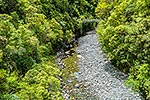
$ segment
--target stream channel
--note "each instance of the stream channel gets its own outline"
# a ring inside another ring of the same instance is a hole
[[[61,84],[62,82],[63,95],[65,100],[143,100],[139,93],[134,93],[130,88],[125,86],[124,82],[127,77],[127,75],[121,72],[111,64],[111,62],[107,59],[107,55],[103,53],[101,49],[100,48],[100,44],[98,40],[98,36],[95,33],[95,31],[90,31],[84,36],[79,38],[78,41],[78,45],[74,48],[73,48],[68,51],[63,52],[63,50],[57,53],[57,63],[62,73]]]

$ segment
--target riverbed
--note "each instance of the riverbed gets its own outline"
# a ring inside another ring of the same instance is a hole
[[[100,47],[100,44],[98,38],[98,34],[97,36],[93,30],[92,32],[88,32],[85,36],[79,38],[78,41],[78,45],[75,49],[75,53],[78,59],[76,62],[77,64],[76,68],[73,69],[77,69],[71,73],[67,81],[63,82],[63,93],[65,100],[143,100],[139,93],[137,93],[133,92],[130,88],[125,85],[124,83],[125,79],[126,81],[127,75],[118,70],[116,67],[114,67],[108,59],[107,55],[103,53],[103,52]]]

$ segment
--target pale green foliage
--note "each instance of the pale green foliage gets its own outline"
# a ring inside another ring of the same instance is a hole
[[[109,16],[110,12],[109,12],[112,8],[112,2],[108,2],[107,0],[100,0],[95,11],[98,18],[102,18],[103,19]]]
[[[0,50],[0,63],[2,60],[3,52],[4,51]]]
[[[0,88],[0,94],[1,94],[5,91],[6,87],[6,70],[2,69],[0,69],[0,85],[1,83]]]
[[[6,94],[4,95],[0,95],[0,99],[3,100],[21,100],[19,97],[13,94]]]
[[[134,69],[133,69],[132,68],[132,72],[127,81],[126,80],[127,85],[130,85],[134,90],[139,91],[139,90],[143,91],[146,95],[147,100],[149,97],[150,99],[150,76],[149,78],[150,74],[149,71],[150,73],[150,65],[148,64],[144,64],[138,67],[137,65]],[[133,72],[133,70],[135,71],[136,68],[136,72],[137,73]]]
[[[143,94],[147,99],[150,98],[149,93],[149,85],[150,79],[148,71],[149,73],[149,65],[142,65],[146,63],[149,64],[150,60],[150,44],[149,46],[150,38],[150,26],[149,7],[149,3],[147,3],[147,0],[116,0],[109,2],[106,0],[101,0],[96,10],[97,14],[97,16],[101,18],[101,22],[99,22],[97,30],[97,33],[100,34],[100,42],[101,40],[103,50],[109,55],[109,58],[113,64],[121,70],[127,73],[131,73],[128,80],[131,86],[136,90],[141,90]],[[141,79],[147,81],[142,83]],[[139,67],[132,67],[134,66],[141,66]]]
[[[73,37],[78,36],[81,26],[81,19],[87,18],[93,15],[90,10],[94,10],[97,0],[87,1],[89,0],[79,0],[81,1],[76,0],[72,1],[68,0],[0,0],[0,50],[0,99],[9,100],[20,100],[18,99],[27,100],[63,100],[61,95],[60,80],[59,81],[60,75],[60,71],[56,65],[50,64],[48,62],[56,63],[55,62],[54,54],[62,47],[66,44],[68,44],[72,42]]]
[[[33,69],[30,70],[26,73],[24,78],[23,78],[21,83],[19,83],[19,87],[17,87],[21,90],[16,93],[20,98],[22,98],[24,100],[44,100],[42,99],[51,100],[55,99],[58,100],[63,100],[63,98],[62,98],[60,90],[61,90],[60,85],[60,80],[58,78],[60,74],[60,70],[58,69],[56,65],[49,63],[44,63],[40,65],[35,65],[34,64]]]

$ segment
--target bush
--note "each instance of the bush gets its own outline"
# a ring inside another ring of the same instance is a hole
[[[60,71],[55,64],[52,64],[48,62],[44,62],[46,63],[38,64],[34,65],[32,69],[27,72],[21,82],[20,81],[17,87],[16,88],[20,91],[16,92],[16,95],[18,96],[23,100],[31,100],[29,99],[36,100],[45,100],[43,99],[50,100],[55,100],[53,99],[59,100],[63,100],[63,98],[61,94],[60,81],[59,79],[60,75]]]
[[[88,1],[86,0],[79,0],[81,1],[76,0],[72,1],[64,0],[0,0],[0,85],[0,99],[8,100],[20,100],[18,99],[27,100],[31,99],[34,100],[63,100],[61,93],[60,82],[59,77],[60,79],[60,72],[55,64],[50,64],[47,62],[55,63],[55,57],[54,57],[56,53],[60,48],[64,48],[66,44],[70,44],[73,40],[72,41],[73,37],[78,36],[81,25],[81,20],[88,17],[93,15],[90,10],[94,11],[97,0]]]
[[[150,70],[150,65],[148,64],[144,64],[140,66],[136,66],[131,69],[131,73],[127,81],[126,80],[126,84],[131,86],[133,90],[138,91],[140,90],[142,92],[146,99],[149,99],[150,97],[150,72],[149,74]]]
[[[126,73],[130,73],[130,78],[129,76],[130,84],[132,84],[132,87],[137,87],[135,86],[142,88],[142,90],[140,89],[143,93],[145,95],[149,98],[149,94],[150,92],[146,89],[150,89],[146,85],[142,85],[146,83],[137,84],[139,83],[137,82],[142,82],[138,79],[134,79],[133,76],[135,77],[139,77],[137,73],[143,73],[140,69],[145,67],[144,71],[146,76],[147,74],[147,78],[145,78],[147,82],[150,82],[150,78],[148,75],[149,65],[142,65],[146,63],[149,64],[150,60],[150,31],[150,24],[149,9],[148,5],[149,5],[146,1],[136,0],[121,0],[117,1],[109,2],[110,5],[108,5],[108,2],[104,0],[105,1],[101,0],[102,6],[100,3],[96,10],[97,14],[97,16],[101,17],[101,22],[99,22],[97,29],[97,33],[100,34],[100,40],[102,44],[102,48],[104,52],[108,53],[109,59],[111,60],[112,64],[119,68],[121,70]],[[140,77],[144,79],[144,74],[140,74],[142,75]],[[142,66],[140,67],[132,67],[134,66]],[[135,70],[130,70],[130,69],[134,69]],[[101,13],[98,12],[100,11]]]

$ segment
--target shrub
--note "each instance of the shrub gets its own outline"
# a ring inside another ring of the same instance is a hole
[[[93,15],[90,10],[92,9],[92,12],[95,8],[94,5],[96,5],[97,0],[87,1],[89,0],[76,0],[72,1],[64,0],[0,0],[0,85],[1,83],[0,90],[0,99],[8,100],[20,100],[18,99],[27,100],[31,99],[34,100],[63,100],[61,95],[60,82],[59,78],[60,76],[60,72],[56,65],[50,64],[46,62],[50,62],[55,63],[55,58],[54,56],[59,49],[65,46],[65,43],[68,44],[72,42],[73,37],[78,36],[81,25],[81,20],[88,17]]]
[[[61,94],[60,81],[59,79],[60,75],[60,71],[55,64],[52,64],[48,62],[46,62],[39,65],[37,64],[33,66],[33,69],[29,70],[25,75],[25,76],[19,84],[18,83],[17,89],[20,91],[16,92],[16,95],[18,96],[23,100],[31,100],[29,99],[36,100],[45,100],[43,99],[50,100],[55,100],[53,99],[59,100],[63,100],[63,98]]]
[[[131,73],[127,81],[126,80],[126,84],[131,86],[133,90],[138,91],[140,90],[142,92],[146,99],[149,99],[150,97],[150,76],[149,78],[150,74],[149,71],[150,73],[150,65],[148,64],[143,64],[140,66],[136,66],[131,69]]]
[[[108,53],[109,59],[111,60],[112,64],[119,68],[121,70],[126,73],[130,73],[129,79],[127,83],[137,90],[141,90],[146,97],[149,98],[149,88],[148,83],[150,82],[149,69],[149,65],[145,65],[145,63],[149,64],[150,60],[150,31],[150,24],[149,9],[149,3],[145,0],[117,0],[110,2],[109,1],[109,5],[107,0],[106,0],[99,2],[103,5],[99,4],[96,10],[98,16],[102,19],[99,23],[97,29],[97,33],[100,34],[100,39],[104,52]],[[141,66],[139,67],[132,67],[134,66]],[[142,83],[143,79],[145,81]],[[140,73],[145,73],[143,74]]]

